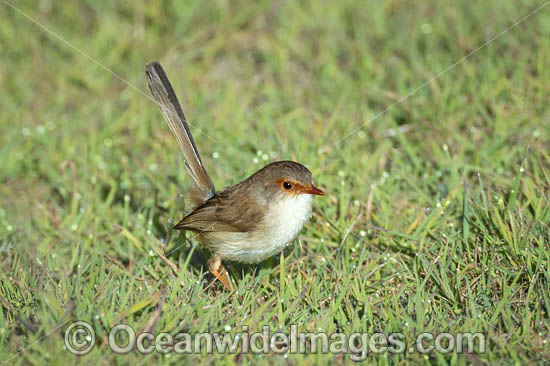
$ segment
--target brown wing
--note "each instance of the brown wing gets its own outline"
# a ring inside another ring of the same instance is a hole
[[[257,203],[250,199],[245,202],[241,197],[249,197],[244,191],[246,188],[239,184],[225,189],[216,193],[215,195],[203,204],[195,209],[180,221],[174,228],[181,230],[188,230],[198,232],[248,232],[252,230],[262,221],[264,214],[260,207]]]

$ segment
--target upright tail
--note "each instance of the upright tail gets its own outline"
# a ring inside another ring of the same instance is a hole
[[[186,167],[196,186],[200,192],[201,198],[203,202],[212,197],[215,192],[215,187],[204,167],[187,122],[185,116],[174,91],[160,63],[154,61],[146,65],[146,75],[149,87],[154,98],[168,124],[170,129],[176,138],[186,160]]]

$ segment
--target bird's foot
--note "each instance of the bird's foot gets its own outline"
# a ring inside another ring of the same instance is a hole
[[[213,254],[208,262],[210,272],[229,290],[232,290],[230,283],[228,274],[225,268],[221,262],[221,259],[217,255]]]

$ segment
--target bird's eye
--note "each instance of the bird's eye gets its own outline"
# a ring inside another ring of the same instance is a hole
[[[292,188],[292,184],[288,182],[285,181],[283,184],[283,188],[287,190],[291,189]]]

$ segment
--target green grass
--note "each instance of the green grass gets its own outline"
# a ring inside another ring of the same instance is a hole
[[[186,212],[181,196],[189,182],[178,147],[153,102],[0,1],[0,360],[12,365],[50,364],[170,364],[215,362],[253,364],[261,360],[258,355],[115,355],[106,344],[110,327],[120,322],[131,324],[137,331],[239,331],[243,324],[255,332],[265,325],[284,330],[291,326],[329,332],[403,332],[410,343],[419,332],[483,332],[487,338],[486,354],[369,355],[372,364],[521,364],[550,362],[550,109],[550,6],[535,14],[377,118],[372,118],[544,3],[540,1],[427,2],[389,1],[291,2],[136,2],[131,6],[116,2],[55,2],[12,1],[20,9],[146,93],[144,63],[156,59],[163,64],[181,100],[209,173],[218,188],[237,182],[273,159],[291,159],[306,163],[328,195],[315,199],[313,219],[285,254],[256,266],[230,266],[239,291],[229,294],[207,274],[201,249],[170,226]],[[97,344],[90,354],[78,359],[63,348],[63,331],[72,320],[88,321],[97,332]],[[279,355],[261,356],[272,364],[352,363],[347,355]],[[337,141],[365,122],[364,126],[342,142]]]

